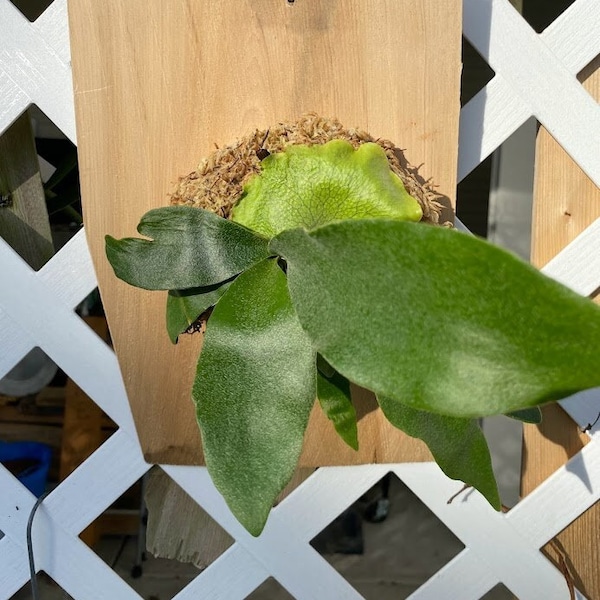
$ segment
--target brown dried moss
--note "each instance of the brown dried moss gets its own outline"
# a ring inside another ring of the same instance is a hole
[[[265,131],[257,130],[231,145],[218,149],[202,161],[197,170],[180,179],[171,197],[171,204],[196,206],[212,211],[225,218],[229,217],[232,208],[242,195],[244,185],[252,175],[260,172],[259,150],[264,149],[271,153],[281,152],[288,145],[308,145],[323,144],[334,139],[345,139],[355,147],[366,142],[375,142],[384,149],[392,170],[400,177],[409,193],[418,200],[423,210],[423,221],[438,225],[442,206],[433,184],[419,176],[417,168],[410,165],[401,150],[388,140],[376,139],[367,133],[358,129],[348,129],[335,119],[323,118],[311,112],[292,123],[280,123]]]

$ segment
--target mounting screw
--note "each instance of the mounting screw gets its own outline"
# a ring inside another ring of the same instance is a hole
[[[260,148],[256,153],[258,159],[261,161],[268,157],[270,153],[267,149],[263,148]]]
[[[0,208],[7,208],[12,206],[13,202],[12,195],[9,193],[6,194],[0,193]]]

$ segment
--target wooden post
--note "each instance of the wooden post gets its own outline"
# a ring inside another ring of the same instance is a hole
[[[69,7],[84,218],[88,238],[109,323],[145,457],[150,463],[197,464],[201,461],[201,446],[190,394],[200,339],[188,336],[174,347],[165,334],[165,295],[132,288],[115,278],[104,256],[104,235],[132,236],[143,212],[166,204],[178,178],[188,173],[216,146],[234,142],[240,136],[281,121],[293,121],[311,110],[390,140],[405,149],[409,162],[423,165],[421,175],[434,178],[440,193],[453,203],[456,189],[462,1],[458,0],[382,0],[374,4],[358,0],[309,0],[290,4],[285,0],[229,0],[217,3],[149,0],[71,0]],[[430,459],[422,444],[409,439],[386,422],[377,408],[365,415],[359,424],[361,451],[348,451],[320,410],[314,411],[300,464],[308,466]]]
[[[537,146],[532,254],[532,262],[540,268],[544,265],[589,225],[600,216],[600,191],[568,156],[543,127],[538,134]],[[539,426],[525,426],[522,484],[522,494],[526,495],[582,448],[587,441],[587,435],[580,432],[577,425],[557,406],[550,406],[544,412],[544,422]],[[600,505],[596,504],[559,535],[558,540],[565,553],[577,587],[589,600],[600,599],[600,572],[598,568],[598,548],[600,544]],[[600,58],[596,60],[580,75],[589,93],[600,100]],[[558,563],[555,550],[547,547],[546,551],[551,559]],[[556,498],[558,504],[562,498]]]
[[[450,205],[454,205],[457,167],[462,0],[384,0],[373,4],[358,0],[309,0],[290,4],[285,0],[226,0],[217,4],[134,0],[70,0],[71,40],[76,97],[84,222],[110,327],[146,461],[165,464],[199,464],[203,458],[190,393],[200,339],[186,337],[174,348],[165,336],[164,294],[142,292],[116,280],[104,256],[104,235],[131,236],[143,212],[166,204],[178,178],[191,171],[215,146],[231,143],[249,132],[282,121],[292,121],[310,111],[339,119],[346,127],[358,127],[397,143],[413,164],[424,164],[421,175],[433,178]],[[156,553],[206,564],[217,547],[227,543],[208,516],[166,477],[154,477],[148,486],[148,505],[162,507],[150,517],[148,546]],[[426,447],[390,426],[375,406],[359,420],[360,453],[356,453],[341,443],[320,410],[313,411],[300,466],[431,460]],[[203,523],[189,531],[189,522]]]

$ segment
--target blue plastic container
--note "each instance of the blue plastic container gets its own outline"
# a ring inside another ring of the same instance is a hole
[[[52,453],[51,448],[45,444],[36,442],[0,442],[0,462],[8,468],[32,493],[38,497],[44,493],[46,486]]]

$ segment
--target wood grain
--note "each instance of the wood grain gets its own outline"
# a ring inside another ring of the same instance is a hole
[[[454,202],[456,184],[461,32],[461,0],[298,1],[291,7],[283,0],[227,0],[217,4],[204,1],[121,0],[70,0],[69,8],[84,219],[107,316],[146,460],[166,464],[198,464],[202,451],[189,395],[200,341],[191,337],[172,347],[164,330],[164,294],[139,291],[115,279],[104,256],[103,239],[107,233],[117,237],[133,235],[142,213],[164,204],[178,177],[189,173],[216,144],[228,144],[251,130],[312,111],[339,118],[346,126],[362,127],[374,135],[387,137],[403,148],[412,164],[423,164],[421,175],[434,178],[440,192]],[[362,451],[352,456],[339,444],[329,423],[315,411],[302,460],[303,466],[381,461],[421,460],[428,456],[422,448],[385,424],[378,410],[366,413],[361,423]]]
[[[600,216],[600,191],[563,150],[543,127],[538,134],[534,202],[532,260],[536,266],[542,267],[565,246]],[[546,407],[543,423],[539,426],[525,426],[522,484],[522,494],[526,495],[582,448],[587,441],[587,436],[581,433],[575,423],[558,406]],[[600,505],[596,504],[560,534],[557,538],[567,557],[567,561],[575,577],[576,586],[591,600],[600,600],[600,573],[597,568],[600,557],[599,553]],[[600,56],[580,76],[588,92],[600,100]],[[546,546],[549,557],[556,559],[556,553]]]
[[[220,556],[235,541],[197,503],[160,468],[154,467],[149,475],[145,497],[148,514],[148,526],[146,534],[146,543],[148,551],[154,556],[169,559],[173,559],[194,564],[199,568],[204,569]]]

